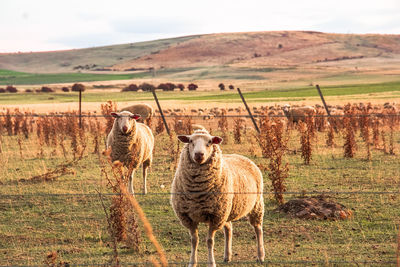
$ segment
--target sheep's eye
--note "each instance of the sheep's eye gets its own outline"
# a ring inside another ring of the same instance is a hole
[[[192,139],[191,141],[190,139],[189,143],[193,143]]]

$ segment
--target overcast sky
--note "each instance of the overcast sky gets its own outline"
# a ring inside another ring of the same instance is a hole
[[[0,0],[0,52],[41,51],[79,48],[127,43],[196,34],[228,32],[290,30],[308,30],[341,33],[385,33],[400,34],[400,0],[283,0],[274,1],[262,0],[152,0],[31,0]]]

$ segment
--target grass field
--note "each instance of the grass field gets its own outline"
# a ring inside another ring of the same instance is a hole
[[[317,192],[332,192],[325,195],[351,209],[354,215],[349,221],[327,221],[295,219],[275,211],[277,204],[273,197],[268,172],[264,171],[265,210],[264,223],[264,239],[267,263],[286,266],[311,265],[394,265],[396,260],[396,248],[400,209],[400,174],[398,166],[400,149],[400,134],[397,126],[394,140],[396,155],[389,155],[380,150],[372,150],[372,160],[366,160],[365,146],[356,133],[358,148],[354,159],[344,159],[343,154],[343,137],[340,133],[335,137],[336,147],[328,148],[325,144],[325,133],[319,133],[313,145],[313,157],[310,165],[304,165],[299,152],[299,136],[295,130],[290,133],[289,150],[284,157],[284,161],[289,163],[289,176],[286,181],[287,187],[286,201],[304,195],[318,194]],[[44,173],[59,164],[73,159],[68,137],[64,142],[68,149],[65,159],[59,146],[40,145],[34,131],[27,140],[22,136],[7,136],[4,130],[1,136],[0,181],[0,265],[43,265],[49,252],[57,252],[56,264],[60,261],[71,264],[95,265],[108,263],[113,253],[104,212],[97,191],[103,192],[106,206],[110,203],[109,189],[101,172],[100,156],[93,153],[93,132],[86,131],[84,139],[88,145],[82,159],[67,168],[67,172],[51,181],[29,181],[30,177]],[[146,196],[138,194],[137,198],[151,223],[157,238],[162,245],[170,263],[186,264],[190,255],[189,235],[185,228],[180,225],[169,203],[169,191],[174,172],[171,151],[176,145],[164,134],[156,136],[155,158],[148,180],[150,193]],[[248,222],[241,220],[233,224],[233,262],[230,266],[255,266],[256,255],[254,233]],[[251,158],[258,164],[265,164],[269,161],[263,158],[251,132],[247,132],[241,144],[234,144],[232,134],[228,133],[228,142],[221,146],[225,153],[239,153]],[[142,264],[149,263],[149,256],[157,256],[154,248],[142,232],[142,241],[139,253],[119,245],[119,257],[122,263]],[[207,258],[205,239],[206,229],[204,225],[200,229],[199,261],[205,262]],[[221,262],[223,258],[223,234],[220,230],[216,236],[216,261]],[[139,175],[135,181],[136,192],[141,192],[142,183]],[[213,135],[221,134],[218,129],[212,128]],[[39,156],[42,147],[44,154]],[[230,128],[234,121],[229,121]],[[60,131],[57,136],[64,136]]]
[[[126,74],[103,74],[81,73],[59,73],[55,74],[31,73],[18,72],[9,70],[0,70],[0,85],[35,85],[40,84],[63,83],[85,82],[96,81],[123,80],[138,78],[142,78],[151,75],[148,73]]]
[[[323,92],[324,96],[347,96],[374,95],[378,96],[383,93],[392,93],[387,98],[399,97],[400,93],[400,82],[391,82],[387,83],[366,84],[333,86],[328,86],[321,88]],[[204,101],[223,102],[241,102],[236,90],[230,90],[228,91],[197,91],[169,92],[157,91],[158,98],[161,100],[173,100],[186,102],[190,103],[194,101],[200,103]],[[274,101],[279,98],[289,101],[303,100],[307,98],[318,97],[318,93],[314,86],[309,86],[296,89],[285,89],[263,90],[248,92],[242,88],[243,93],[248,102],[267,102]],[[30,104],[53,103],[78,102],[78,93],[74,92],[66,93],[55,93],[1,93],[0,104]],[[154,96],[149,92],[110,92],[106,89],[103,91],[94,91],[88,90],[83,93],[82,102],[103,102],[110,100],[117,102],[122,101],[152,101]]]

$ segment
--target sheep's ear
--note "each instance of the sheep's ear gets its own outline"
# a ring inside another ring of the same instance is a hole
[[[185,135],[179,135],[177,136],[180,141],[184,143],[189,143],[190,141],[190,140],[189,136]]]
[[[135,119],[133,120],[137,120],[141,118],[141,115],[139,114],[133,114],[129,116],[131,117],[129,118]]]
[[[121,116],[119,114],[115,112],[111,112],[110,115],[114,117],[115,118],[117,118]]]
[[[217,136],[213,136],[212,139],[212,143],[215,144],[219,144],[224,140],[222,138]]]

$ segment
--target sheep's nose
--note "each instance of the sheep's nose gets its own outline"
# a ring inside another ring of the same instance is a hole
[[[128,131],[128,127],[127,126],[123,126],[122,129],[125,133]]]
[[[203,161],[204,157],[204,153],[200,152],[196,152],[195,155],[195,161],[199,162],[199,163]]]

